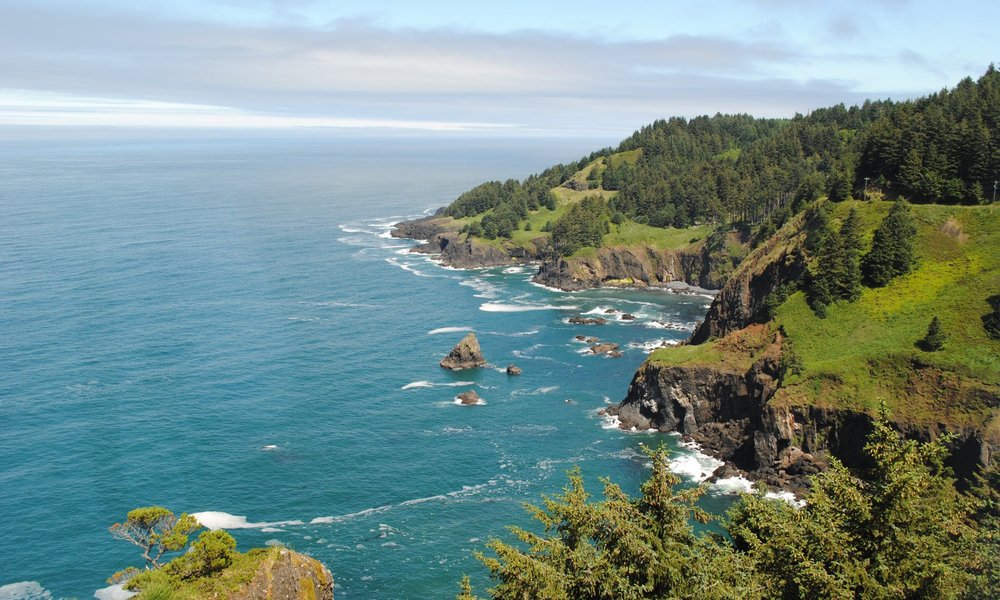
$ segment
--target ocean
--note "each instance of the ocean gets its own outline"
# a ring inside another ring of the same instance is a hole
[[[561,491],[570,467],[578,465],[596,494],[605,475],[634,493],[649,470],[639,445],[665,442],[674,449],[675,467],[689,482],[704,478],[717,464],[667,435],[619,431],[596,411],[624,397],[630,378],[653,345],[685,339],[711,302],[710,296],[651,291],[596,290],[567,294],[532,284],[530,266],[457,272],[408,251],[413,242],[388,237],[391,223],[429,213],[480,181],[526,176],[556,162],[569,162],[611,141],[518,139],[271,136],[221,139],[36,140],[0,142],[0,598],[105,598],[105,578],[128,565],[142,566],[138,549],[109,535],[108,527],[135,507],[157,504],[227,527],[242,548],[279,543],[321,559],[334,573],[337,598],[452,598],[467,573],[481,595],[490,584],[485,569],[472,555],[494,537],[512,541],[506,525],[533,526],[521,505]],[[491,368],[448,373],[437,363],[467,331],[475,331]],[[594,336],[623,346],[621,359],[588,355],[576,335]],[[610,316],[605,326],[570,325],[567,318],[587,314]],[[732,499],[716,486],[703,501],[715,513]],[[454,396],[475,389],[485,403],[461,407]],[[512,362],[524,370],[518,378],[502,372]]]

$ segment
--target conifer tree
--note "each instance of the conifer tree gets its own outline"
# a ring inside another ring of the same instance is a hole
[[[865,282],[872,287],[883,287],[894,278],[907,273],[912,267],[914,261],[913,250],[913,243],[916,233],[916,228],[908,204],[903,200],[898,200],[893,205],[888,214],[875,232],[871,251],[862,259],[861,267]]]
[[[843,255],[843,278],[838,287],[837,297],[853,302],[861,296],[861,282],[862,278],[860,265],[862,249],[861,230],[861,223],[860,216],[853,206],[841,226],[840,233]]]
[[[935,315],[930,323],[926,334],[924,338],[918,342],[918,346],[922,349],[929,352],[934,352],[942,349],[947,335],[942,331],[940,321]]]

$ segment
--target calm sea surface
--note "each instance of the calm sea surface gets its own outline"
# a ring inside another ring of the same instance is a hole
[[[450,271],[406,250],[412,244],[387,237],[389,224],[442,205],[481,180],[524,176],[557,162],[569,162],[599,145],[587,141],[366,139],[242,140],[0,143],[0,587],[0,598],[92,597],[111,573],[142,560],[136,548],[112,538],[106,528],[134,507],[159,503],[179,513],[213,511],[244,548],[278,542],[324,561],[335,575],[337,599],[453,597],[462,574],[469,573],[480,593],[488,586],[485,570],[471,555],[491,537],[509,538],[507,524],[531,525],[520,505],[562,489],[566,469],[578,464],[596,491],[599,476],[608,475],[633,492],[648,471],[637,447],[660,436],[619,432],[594,413],[621,397],[651,344],[684,338],[711,301],[703,296],[600,290],[568,295],[530,284],[531,268]],[[475,330],[494,369],[449,373],[436,365],[467,329]],[[631,312],[639,318],[591,328],[565,323],[569,317],[608,309]],[[586,356],[576,334],[595,335],[624,346],[623,359]],[[680,447],[677,468],[690,476],[710,468],[707,461]],[[485,405],[457,406],[454,396],[475,388]],[[519,378],[500,372],[510,362],[524,368]],[[709,493],[706,503],[716,510],[729,500]]]

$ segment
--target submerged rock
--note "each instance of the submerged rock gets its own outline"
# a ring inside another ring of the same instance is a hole
[[[507,366],[506,371],[507,375],[515,376],[517,375],[521,375],[523,369],[513,364]]]
[[[473,390],[468,390],[470,391],[463,392],[458,395],[458,399],[462,405],[475,405],[480,403],[480,398],[477,393]]]
[[[479,343],[474,333],[471,332],[462,339],[440,363],[441,367],[453,370],[457,370],[481,367],[487,365],[480,348]]]
[[[615,343],[596,343],[590,347],[590,352],[596,355],[605,354],[616,358],[621,356],[622,354],[619,349],[619,344]]]

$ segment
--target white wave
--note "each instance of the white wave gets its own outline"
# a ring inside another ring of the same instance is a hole
[[[461,281],[459,285],[472,288],[480,293],[474,295],[474,297],[487,299],[496,298],[500,291],[499,287],[480,278],[473,278]]]
[[[557,385],[553,386],[546,386],[538,388],[531,393],[531,395],[536,395],[547,394],[552,392],[558,390],[560,386]]]
[[[275,444],[266,444],[268,445],[264,445],[261,449],[263,451],[275,451],[279,449],[279,447]]]
[[[400,261],[397,259],[391,257],[384,260],[388,263],[394,265],[417,276],[424,277],[433,277],[420,271],[411,265]]]
[[[342,231],[346,233],[368,233],[368,231],[354,227],[349,226],[342,224],[337,227]]]
[[[441,495],[437,495],[405,501],[399,504],[401,506],[411,506],[433,501],[445,501],[448,497],[442,494]]]
[[[598,306],[586,312],[583,314],[602,315],[612,315],[621,311],[619,311],[613,308],[601,306]],[[608,313],[609,310],[613,312]]]
[[[211,530],[226,529],[263,529],[261,528],[289,525],[301,525],[305,523],[297,520],[272,522],[249,522],[245,516],[239,516],[224,512],[218,511],[204,511],[191,514],[201,525]]]
[[[428,381],[422,380],[409,383],[405,385],[399,389],[404,390],[419,388],[429,388],[434,386],[434,384]]]
[[[503,273],[508,274],[519,274],[524,273],[525,269],[522,267],[517,266],[515,267],[510,267],[503,269]]]
[[[0,586],[0,600],[51,600],[52,596],[50,592],[41,586],[38,582],[33,581],[27,582],[19,582]]]
[[[653,329],[663,329],[681,331],[694,331],[694,323],[680,323],[669,321],[653,320],[642,323],[646,328]]]
[[[628,342],[627,346],[631,348],[641,349],[648,354],[657,349],[665,346],[673,346],[679,344],[678,340],[657,339],[652,340]]]
[[[671,471],[680,476],[699,482],[705,481],[723,463],[709,456],[701,454],[692,454],[688,455],[677,456],[669,460]]]
[[[529,277],[527,280],[528,283],[536,287],[538,287],[554,293],[569,293],[568,291],[557,288],[544,285],[533,280],[533,277]]]
[[[392,509],[393,505],[384,505],[377,507],[369,508],[353,513],[337,516],[317,517],[308,522],[311,524],[326,524],[337,523],[356,518],[385,512]]]
[[[283,532],[286,530],[274,527],[265,527],[260,529],[261,532],[268,533],[272,533]]]
[[[456,382],[452,382],[440,384],[449,387],[458,387],[475,385],[475,382],[471,381],[460,381]]]
[[[782,491],[778,492],[769,492],[765,493],[765,497],[767,498],[785,501],[789,504],[797,508],[803,508],[807,503],[803,500],[799,500],[792,492],[786,491]]]
[[[447,333],[463,332],[474,331],[473,327],[463,326],[454,326],[452,327],[445,327],[437,328],[427,332],[427,335],[433,335]]]
[[[722,478],[715,481],[711,487],[714,492],[724,494],[753,493],[753,483],[744,477],[740,476],[732,476],[734,477]]]
[[[463,404],[462,399],[457,396],[453,398],[453,403],[457,405],[466,406],[481,406],[487,404],[486,400],[482,398],[478,398],[476,402],[472,404]]]
[[[489,302],[480,305],[480,310],[487,312],[513,312],[511,313],[545,310],[577,310],[577,306],[534,305],[520,304],[521,305],[499,303],[495,302]]]

